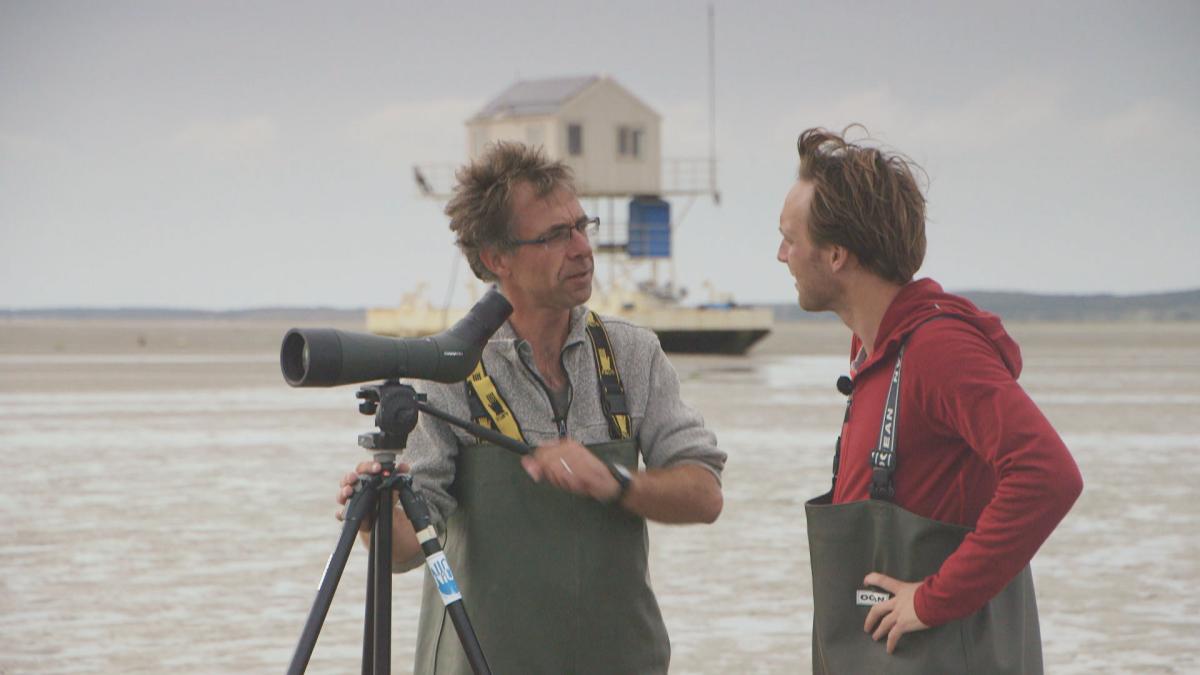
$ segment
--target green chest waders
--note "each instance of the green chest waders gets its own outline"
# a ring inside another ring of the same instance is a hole
[[[667,673],[669,644],[663,619],[649,583],[646,521],[613,505],[605,505],[531,480],[514,454],[491,444],[463,448],[452,490],[460,504],[446,524],[445,552],[470,611],[471,620],[489,663],[496,674],[638,674]],[[420,617],[415,672],[423,674],[470,674],[470,668],[434,585],[427,574]],[[600,458],[636,468],[638,450],[632,439],[599,444],[589,448]]]
[[[900,373],[904,349],[901,345],[890,387],[877,448],[872,454],[871,500],[832,505],[833,491],[805,503],[814,592],[813,673],[834,675],[885,674],[905,675],[1042,673],[1041,642],[1031,573],[1028,565],[996,596],[975,614],[934,628],[902,635],[893,655],[886,654],[886,639],[876,642],[863,629],[871,599],[860,595],[864,576],[875,571],[903,581],[919,581],[937,572],[946,558],[956,550],[970,529],[917,516],[892,502],[897,454],[895,441],[899,420]],[[834,481],[839,459],[835,456]]]

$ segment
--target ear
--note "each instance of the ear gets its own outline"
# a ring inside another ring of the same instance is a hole
[[[493,247],[488,247],[480,250],[480,260],[488,270],[500,280],[506,279],[511,273],[511,267],[509,256]]]
[[[843,271],[849,267],[851,260],[851,253],[846,247],[834,244],[829,246],[826,256],[826,260],[830,268],[830,271],[835,273]]]

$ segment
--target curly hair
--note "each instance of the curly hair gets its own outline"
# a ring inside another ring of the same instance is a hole
[[[846,141],[846,135],[856,125],[850,125],[840,135],[822,128],[810,128],[801,133],[797,142],[800,163],[798,178],[813,183],[814,189],[808,233],[816,246],[841,245],[854,254],[861,265],[882,278],[900,284],[909,283],[922,264],[926,248],[925,225],[925,199],[917,182],[916,173],[926,174],[917,164],[905,156]]]
[[[540,149],[513,142],[498,142],[489,145],[481,156],[459,169],[456,174],[457,183],[444,211],[450,219],[450,229],[456,234],[456,242],[477,278],[486,281],[495,281],[497,277],[481,262],[481,251],[490,247],[508,251],[513,247],[510,230],[512,217],[511,200],[517,186],[525,182],[532,187],[537,197],[542,198],[561,188],[574,192],[573,173],[564,162],[549,160]]]

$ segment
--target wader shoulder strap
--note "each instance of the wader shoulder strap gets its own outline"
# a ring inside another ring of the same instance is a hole
[[[872,499],[892,501],[896,495],[893,478],[897,462],[895,440],[898,428],[900,388],[902,361],[907,342],[901,344],[890,383],[882,419],[879,438],[875,447],[870,456],[872,471],[870,493]]]
[[[958,319],[952,315],[938,315],[924,320],[916,326],[903,338],[897,356],[885,404],[878,441],[870,456],[872,468],[870,495],[872,499],[893,501],[895,496],[894,475],[897,465],[896,439],[898,434],[900,387],[901,383],[902,359],[909,339],[916,330],[927,323],[941,319]]]
[[[476,367],[465,383],[466,393],[472,417],[475,423],[488,427],[518,441],[525,442],[523,435],[515,417],[500,394],[495,384],[487,373],[481,358]]]
[[[592,343],[600,390],[601,403],[609,424],[610,436],[613,440],[622,440],[631,438],[630,421],[626,398],[606,330],[595,312],[589,311],[587,319],[587,332]]]

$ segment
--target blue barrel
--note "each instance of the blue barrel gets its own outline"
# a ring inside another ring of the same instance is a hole
[[[648,258],[665,258],[670,257],[671,234],[670,229],[670,203],[656,197],[639,196],[632,199],[629,204],[628,235],[628,253],[631,257]]]

